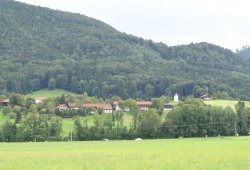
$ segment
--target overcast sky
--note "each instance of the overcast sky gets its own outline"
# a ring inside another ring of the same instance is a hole
[[[163,42],[170,46],[172,45],[187,44],[191,42],[207,42],[216,44],[233,50],[240,49],[242,46],[250,44],[250,1],[246,0],[18,0],[26,3],[67,11],[83,14],[93,18],[98,19],[112,26],[118,30],[124,32],[138,36],[158,42]]]

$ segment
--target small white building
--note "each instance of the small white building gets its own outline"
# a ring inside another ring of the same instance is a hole
[[[179,101],[179,97],[177,93],[175,93],[174,97],[174,101],[177,102]]]
[[[113,110],[116,111],[120,111],[121,109],[119,106],[119,105],[118,101],[114,101],[112,104]]]
[[[47,99],[43,97],[39,97],[34,99],[36,104],[38,104],[43,102]]]

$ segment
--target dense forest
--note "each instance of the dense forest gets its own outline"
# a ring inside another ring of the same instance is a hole
[[[210,94],[218,98],[239,98],[243,100],[250,100],[250,68],[248,63],[237,54],[231,51],[218,46],[206,43],[201,43],[177,46],[170,47],[162,43],[158,43],[120,32],[108,25],[95,19],[82,15],[58,11],[29,5],[18,2],[7,0],[0,0],[0,93],[7,94],[10,92],[16,92],[24,94],[44,88],[59,88],[78,93],[86,92],[92,96],[97,96],[103,98],[109,98],[113,96],[119,96],[124,99],[131,98],[138,98],[149,99],[153,97],[166,96],[171,96],[177,91],[182,98],[191,95],[198,97],[204,93],[204,90],[208,88]]]
[[[249,62],[250,58],[250,46],[246,45],[247,46],[243,46],[241,50],[237,50],[236,53],[241,57],[244,59],[248,60]]]

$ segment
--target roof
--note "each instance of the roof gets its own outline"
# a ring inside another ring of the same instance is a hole
[[[211,95],[207,94],[200,96],[202,98],[211,98]]]
[[[113,101],[112,105],[113,104],[114,105],[118,105],[119,104],[118,101]]]
[[[165,106],[164,104],[164,108],[173,108],[174,106],[170,104],[166,104]]]
[[[152,105],[152,102],[150,101],[138,101],[136,102],[137,106],[143,106],[147,107]]]
[[[78,106],[74,103],[68,103],[68,107],[71,108],[76,108]]]
[[[101,109],[108,110],[112,110],[112,108],[111,104],[103,103],[86,103],[82,104],[82,107],[87,108]]]
[[[38,97],[33,99],[38,100],[43,101],[47,99],[44,97]]]
[[[57,108],[66,108],[68,106],[65,104],[61,104],[56,107]]]
[[[2,103],[9,103],[11,101],[9,99],[5,99],[0,102]]]

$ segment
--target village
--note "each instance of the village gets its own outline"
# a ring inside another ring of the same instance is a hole
[[[91,103],[83,103],[79,104],[70,102],[65,103],[56,105],[55,109],[57,109],[60,111],[74,109],[72,110],[77,110],[81,108],[86,109],[91,109],[92,111],[92,113],[99,111],[97,110],[102,110],[104,114],[105,113],[110,113],[123,110],[124,111],[129,112],[129,108],[127,107],[122,109],[120,106],[120,101],[113,101],[110,103],[105,102]],[[134,102],[136,102],[136,105],[139,111],[146,111],[150,109],[152,105],[152,101],[138,100]],[[174,96],[173,95],[173,100],[174,104],[172,103],[164,103],[161,107],[160,109],[164,111],[170,111],[175,107],[173,106],[179,102],[179,96],[176,92]],[[37,98],[33,98],[33,100],[34,104],[38,105],[43,103],[49,98],[43,97],[35,97]],[[11,103],[9,98],[7,98],[0,101],[0,107],[3,107],[10,106]],[[202,95],[200,98],[204,100],[211,100],[212,98],[212,96],[208,94],[204,94],[206,95]]]

